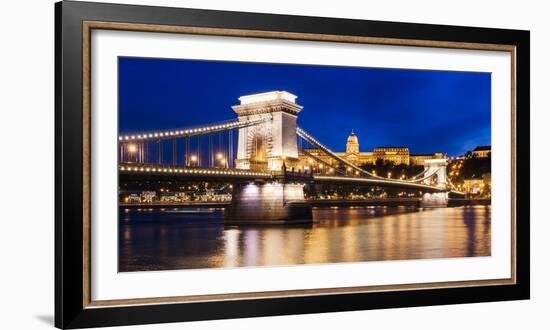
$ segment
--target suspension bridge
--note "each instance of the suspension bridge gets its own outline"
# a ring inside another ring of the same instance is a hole
[[[447,177],[447,159],[430,159],[425,161],[423,172],[408,178],[395,179],[378,176],[339,156],[302,128],[297,126],[297,118],[303,107],[296,103],[296,96],[283,90],[265,93],[241,96],[239,104],[232,107],[237,119],[193,127],[119,135],[119,172],[120,182],[131,179],[146,182],[161,178],[165,179],[232,183],[232,197],[226,221],[237,223],[278,223],[311,221],[311,207],[304,197],[304,186],[308,184],[347,185],[398,188],[422,193],[421,205],[425,207],[446,207],[449,193],[462,194],[454,189]],[[328,156],[331,161],[315,156],[311,149]]]

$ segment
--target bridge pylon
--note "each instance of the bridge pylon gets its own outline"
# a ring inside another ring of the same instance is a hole
[[[424,177],[425,179],[423,183],[429,185],[433,183],[435,177],[435,186],[439,188],[446,188],[447,178],[447,159],[429,159],[424,161],[424,165],[425,169]],[[424,193],[422,197],[421,204],[422,207],[447,207],[448,203],[448,192],[434,192],[430,193]]]
[[[296,181],[278,180],[258,180],[253,182],[234,184],[233,189],[231,205],[226,211],[225,220],[225,224],[281,224],[312,223],[312,208],[305,200],[303,191],[305,183]]]
[[[257,125],[239,128],[237,157],[236,166],[241,169],[248,169],[274,171],[280,171],[284,162],[288,168],[296,167],[298,160],[298,149],[296,135],[296,125],[297,115],[304,108],[296,103],[297,96],[285,91],[274,91],[265,93],[247,95],[239,97],[240,104],[232,107],[237,115],[239,121],[255,121],[266,119]]]
[[[440,188],[445,188],[447,180],[447,170],[446,172],[447,164],[447,160],[443,158],[441,159],[428,159],[424,161],[424,166],[425,170],[424,177],[427,180],[424,180],[424,184],[431,184],[432,178],[434,177],[436,178],[435,185]]]

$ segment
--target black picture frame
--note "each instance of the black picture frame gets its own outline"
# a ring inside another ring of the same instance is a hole
[[[530,36],[528,31],[357,20],[264,14],[128,5],[63,1],[55,4],[55,152],[55,326],[61,328],[77,328],[265,316],[331,312],[387,308],[529,299],[530,287],[529,231],[530,227],[529,191],[530,151],[529,131],[530,91]],[[318,295],[200,302],[97,307],[91,308],[85,307],[84,285],[85,263],[83,241],[85,229],[81,220],[86,209],[84,204],[83,141],[83,21],[97,21],[267,31],[435,41],[511,45],[516,48],[516,137],[515,141],[516,163],[515,210],[516,220],[516,283],[511,285],[491,285],[467,287]]]

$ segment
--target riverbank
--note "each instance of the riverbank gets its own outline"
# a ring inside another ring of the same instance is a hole
[[[359,206],[420,206],[421,198],[373,198],[371,199],[341,200],[322,199],[314,200],[307,200],[303,202],[315,207],[327,207],[336,206],[340,207]],[[175,202],[129,203],[119,203],[119,208],[136,209],[143,208],[195,208],[200,207],[223,208],[227,207],[231,204],[230,200],[225,202]],[[448,207],[484,205],[491,205],[491,199],[454,199],[449,199]]]

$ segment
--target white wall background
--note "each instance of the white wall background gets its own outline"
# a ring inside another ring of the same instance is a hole
[[[343,0],[335,1],[313,1],[279,0],[275,1],[215,0],[190,1],[150,0],[118,2],[214,9],[319,16],[524,29],[531,29],[531,102],[531,143],[532,179],[532,299],[528,301],[398,309],[201,322],[179,324],[139,326],[143,329],[252,329],[315,328],[328,329],[345,328],[360,329],[369,328],[446,329],[548,329],[550,322],[547,317],[550,304],[550,218],[547,213],[550,157],[545,142],[550,141],[548,125],[550,103],[549,82],[550,26],[546,1],[466,0],[445,2],[436,0],[362,1]],[[0,11],[0,236],[0,329],[45,329],[53,327],[54,201],[54,99],[54,21],[52,0],[6,1]]]

